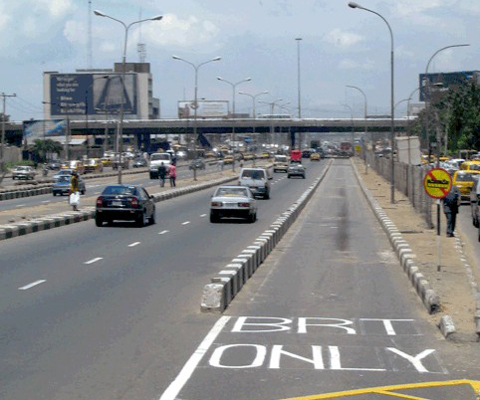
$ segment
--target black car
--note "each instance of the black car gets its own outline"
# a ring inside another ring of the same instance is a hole
[[[205,164],[203,160],[199,159],[195,160],[192,160],[189,166],[190,171],[191,170],[196,169],[204,170],[205,168]]]
[[[95,221],[97,226],[103,226],[103,223],[111,224],[114,220],[130,221],[134,221],[136,225],[142,227],[146,225],[155,223],[155,215],[156,209],[154,199],[143,187],[138,186],[116,185],[112,185],[105,188],[101,195],[97,198],[96,205],[96,210]]]

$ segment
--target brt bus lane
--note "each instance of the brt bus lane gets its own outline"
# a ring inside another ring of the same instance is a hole
[[[357,400],[395,398],[450,400],[476,399],[474,390],[480,390],[480,353],[476,343],[455,345],[445,341],[433,325],[398,263],[388,241],[363,198],[348,161],[336,160],[322,184],[301,217],[277,248],[235,299],[207,336],[199,341],[199,347],[178,373],[177,379],[162,393],[161,400],[198,398],[197,393],[203,398],[228,399],[353,398]],[[473,379],[473,384],[462,379]]]

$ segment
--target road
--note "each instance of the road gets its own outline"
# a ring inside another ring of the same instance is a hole
[[[207,334],[217,316],[200,314],[199,305],[203,286],[224,265],[248,245],[303,192],[324,167],[325,162],[308,165],[307,179],[286,179],[286,174],[276,174],[272,186],[272,200],[259,200],[258,221],[254,224],[239,222],[223,222],[215,225],[208,222],[208,206],[212,189],[157,204],[157,225],[141,229],[122,224],[97,229],[92,221],[1,242],[2,266],[0,273],[0,352],[2,359],[0,366],[0,398],[7,400],[32,398],[59,399],[153,399],[158,397],[197,345],[198,340]]]
[[[37,206],[54,203],[59,203],[67,201],[66,197],[58,196],[56,197],[50,194],[0,201],[0,211],[24,209]],[[117,177],[106,177],[97,179],[85,180],[87,192],[86,197],[96,197],[101,193],[105,186],[117,183]],[[150,180],[148,172],[144,173],[129,175],[123,175],[123,182],[127,184],[136,185],[141,185],[146,187],[158,184],[158,180]],[[186,167],[180,167],[177,172],[177,180],[193,177],[193,172]],[[218,172],[217,166],[207,166],[205,170],[198,170],[196,175],[201,176],[211,173]],[[225,170],[231,169],[231,167],[225,167]],[[170,185],[166,181],[166,186]]]
[[[462,231],[463,235],[463,239],[468,243],[468,248],[470,251],[469,255],[471,260],[476,261],[476,265],[472,265],[473,268],[476,268],[477,272],[477,276],[480,277],[480,251],[479,232],[479,228],[475,228],[472,223],[471,208],[470,204],[463,203],[460,208],[460,212],[457,218],[457,223],[460,227]],[[444,218],[444,224],[443,226],[444,228],[446,223]]]

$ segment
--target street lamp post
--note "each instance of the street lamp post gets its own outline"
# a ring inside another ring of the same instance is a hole
[[[351,8],[357,8],[374,14],[381,18],[386,24],[388,28],[390,34],[391,42],[390,61],[391,71],[391,99],[390,103],[391,109],[391,149],[392,147],[391,156],[391,203],[394,204],[395,202],[395,166],[394,159],[395,137],[394,93],[394,41],[393,32],[390,25],[386,19],[379,13],[375,11],[365,8],[354,2],[349,2],[348,5]]]
[[[351,127],[351,132],[352,150],[354,147],[354,117],[353,108],[350,106],[346,104],[341,104],[350,111],[351,115],[351,123],[352,129]]]
[[[295,39],[297,43],[297,67],[298,95],[298,118],[300,119],[302,118],[301,105],[301,65],[300,48],[300,44],[303,39],[299,37]],[[300,132],[299,143],[299,150],[301,150],[302,140],[302,135]]]
[[[181,61],[186,63],[194,68],[195,74],[194,100],[193,109],[194,107],[194,124],[193,128],[194,136],[194,157],[196,160],[197,156],[196,142],[197,138],[197,121],[198,99],[198,72],[201,66],[213,62],[220,61],[221,57],[218,56],[210,60],[203,62],[199,64],[195,64],[191,62],[177,56],[173,55],[172,57],[174,60]],[[197,181],[196,174],[196,168],[193,168],[194,180]]]
[[[229,81],[220,77],[217,77],[217,80],[224,82],[232,86],[232,120],[233,118],[232,125],[232,142],[234,157],[232,165],[232,170],[235,171],[235,123],[236,113],[235,109],[236,87],[241,84],[247,82],[251,81],[251,78],[249,77],[235,83]]]
[[[5,133],[6,127],[5,129],[6,117],[6,99],[10,97],[16,97],[15,93],[10,95],[8,94],[2,93],[1,92],[0,97],[2,97],[3,103],[2,127],[1,142],[1,156],[0,161],[1,165],[0,166],[0,173],[5,173]]]
[[[467,44],[458,44],[456,45],[452,45],[446,46],[438,50],[432,55],[428,61],[426,66],[425,79],[426,79],[424,96],[425,94],[425,102],[426,118],[425,127],[427,139],[428,160],[430,163],[431,147],[430,143],[429,126],[429,108],[431,100],[431,95],[430,91],[431,87],[430,80],[428,77],[428,73],[429,67],[431,63],[435,56],[441,52],[451,48],[462,47],[467,47],[471,45]],[[437,167],[439,167],[440,145],[438,138],[437,141]]]
[[[270,107],[270,140],[272,140],[274,132],[273,119],[273,117],[275,105],[280,102],[283,101],[283,98],[280,98],[272,102],[259,101],[259,103],[269,105]]]
[[[354,89],[358,91],[363,95],[364,99],[364,121],[365,125],[363,146],[364,150],[363,149],[364,160],[366,160],[366,143],[368,131],[367,122],[367,97],[364,91],[358,87],[356,86],[350,85],[346,85],[347,89],[348,88]]]
[[[118,183],[121,184],[122,182],[122,168],[123,134],[124,107],[125,97],[125,87],[126,65],[126,57],[128,37],[129,30],[133,25],[149,21],[160,21],[164,16],[157,16],[152,18],[144,19],[132,22],[128,25],[122,21],[95,9],[94,14],[97,16],[104,17],[110,19],[119,23],[123,26],[125,31],[124,40],[123,52],[122,59],[122,69],[121,73],[122,81],[121,100],[119,118],[119,128],[117,134],[119,137],[119,144],[118,159],[119,163],[118,170]]]
[[[265,95],[269,93],[268,91],[264,91],[256,94],[255,95],[245,92],[241,91],[237,92],[241,95],[249,96],[252,100],[252,117],[254,121],[253,122],[252,133],[255,137],[256,129],[255,123],[256,115],[256,98],[260,96]],[[254,160],[254,166],[255,164],[255,158]]]

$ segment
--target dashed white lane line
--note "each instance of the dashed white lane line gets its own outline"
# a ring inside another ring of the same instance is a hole
[[[201,218],[203,218],[207,216],[207,214],[204,214],[200,215]]]
[[[160,231],[159,235],[163,235],[170,232],[167,230],[165,230],[161,232]]]
[[[95,196],[96,195],[100,194],[100,192],[94,192]]]
[[[134,247],[140,244],[142,242],[136,242],[129,244],[128,247]]]
[[[19,204],[21,205],[16,205],[17,208],[23,207],[26,205],[24,204]]]
[[[102,257],[99,257],[92,259],[84,263],[85,265],[89,265],[97,262],[103,259]]]
[[[44,201],[41,202],[45,204],[47,203],[50,203],[52,201],[48,200],[46,200]]]
[[[231,318],[230,316],[222,316],[215,324],[199,346],[184,366],[178,375],[165,391],[160,398],[160,400],[173,400],[178,398],[177,396],[188,381],[196,368],[213,343]]]
[[[38,280],[22,287],[19,287],[18,290],[27,290],[31,288],[41,284],[47,281],[45,280]]]
[[[186,225],[190,224],[190,221],[186,221],[182,223],[182,225]]]

